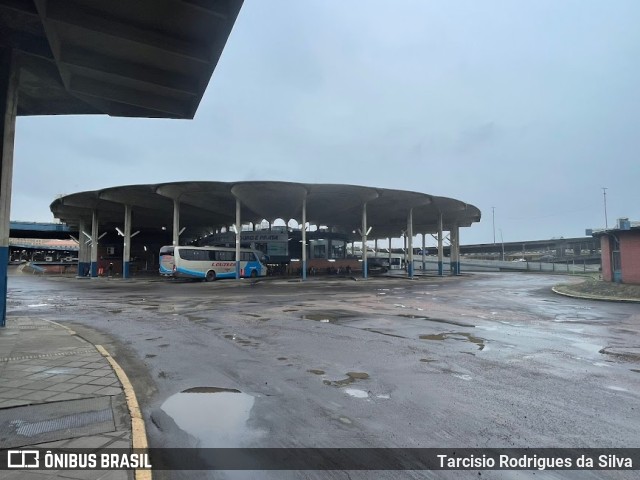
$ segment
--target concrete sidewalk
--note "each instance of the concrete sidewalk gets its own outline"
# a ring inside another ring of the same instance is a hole
[[[6,328],[0,330],[0,449],[37,447],[42,448],[131,448],[131,419],[122,386],[107,359],[90,343],[78,336],[71,330],[58,324],[34,317],[8,316]],[[10,470],[1,473],[5,480],[58,478],[63,479],[134,479],[134,471],[78,470],[73,471],[29,470]]]

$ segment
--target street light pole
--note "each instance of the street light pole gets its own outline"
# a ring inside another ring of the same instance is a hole
[[[503,262],[505,258],[504,243],[502,231],[502,229],[499,229],[501,241],[502,249],[502,260]]]
[[[495,228],[495,208],[496,207],[492,206],[492,215],[493,233],[493,243],[495,246],[496,241]]]
[[[607,209],[606,198],[606,190],[609,188],[605,187],[602,187],[603,193],[604,204],[605,222],[605,228],[608,228]]]

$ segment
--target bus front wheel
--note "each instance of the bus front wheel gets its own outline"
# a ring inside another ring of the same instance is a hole
[[[215,271],[209,270],[206,274],[205,280],[208,282],[211,282],[216,280],[216,275]]]

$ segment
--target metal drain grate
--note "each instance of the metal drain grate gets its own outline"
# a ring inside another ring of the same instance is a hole
[[[110,397],[98,397],[87,399],[66,401],[6,409],[0,410],[0,449],[19,447],[29,445],[115,431],[115,427]]]

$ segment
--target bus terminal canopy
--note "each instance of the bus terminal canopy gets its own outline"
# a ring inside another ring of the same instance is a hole
[[[0,0],[0,47],[17,53],[20,72],[17,115],[104,114],[115,116],[173,118],[186,119],[193,118],[242,5],[241,0]]]
[[[369,238],[388,238],[400,236],[407,228],[407,216],[412,213],[413,231],[417,233],[437,233],[441,216],[443,230],[465,227],[480,221],[481,213],[475,206],[450,198],[409,191],[339,184],[316,184],[264,181],[234,182],[206,182],[202,181],[123,186],[66,195],[55,200],[50,207],[54,216],[75,229],[83,222],[91,223],[93,212],[97,214],[101,227],[122,226],[126,206],[133,214],[132,224],[138,229],[154,229],[165,226],[170,227],[175,216],[175,210],[179,209],[180,227],[186,228],[191,236],[200,236],[220,227],[228,227],[236,222],[236,206],[239,206],[242,223],[260,223],[263,219],[272,222],[277,219],[301,221],[304,204],[307,223],[319,226],[326,226],[358,239],[363,234],[357,230],[362,226],[363,209],[366,204],[367,225],[371,227]]]

